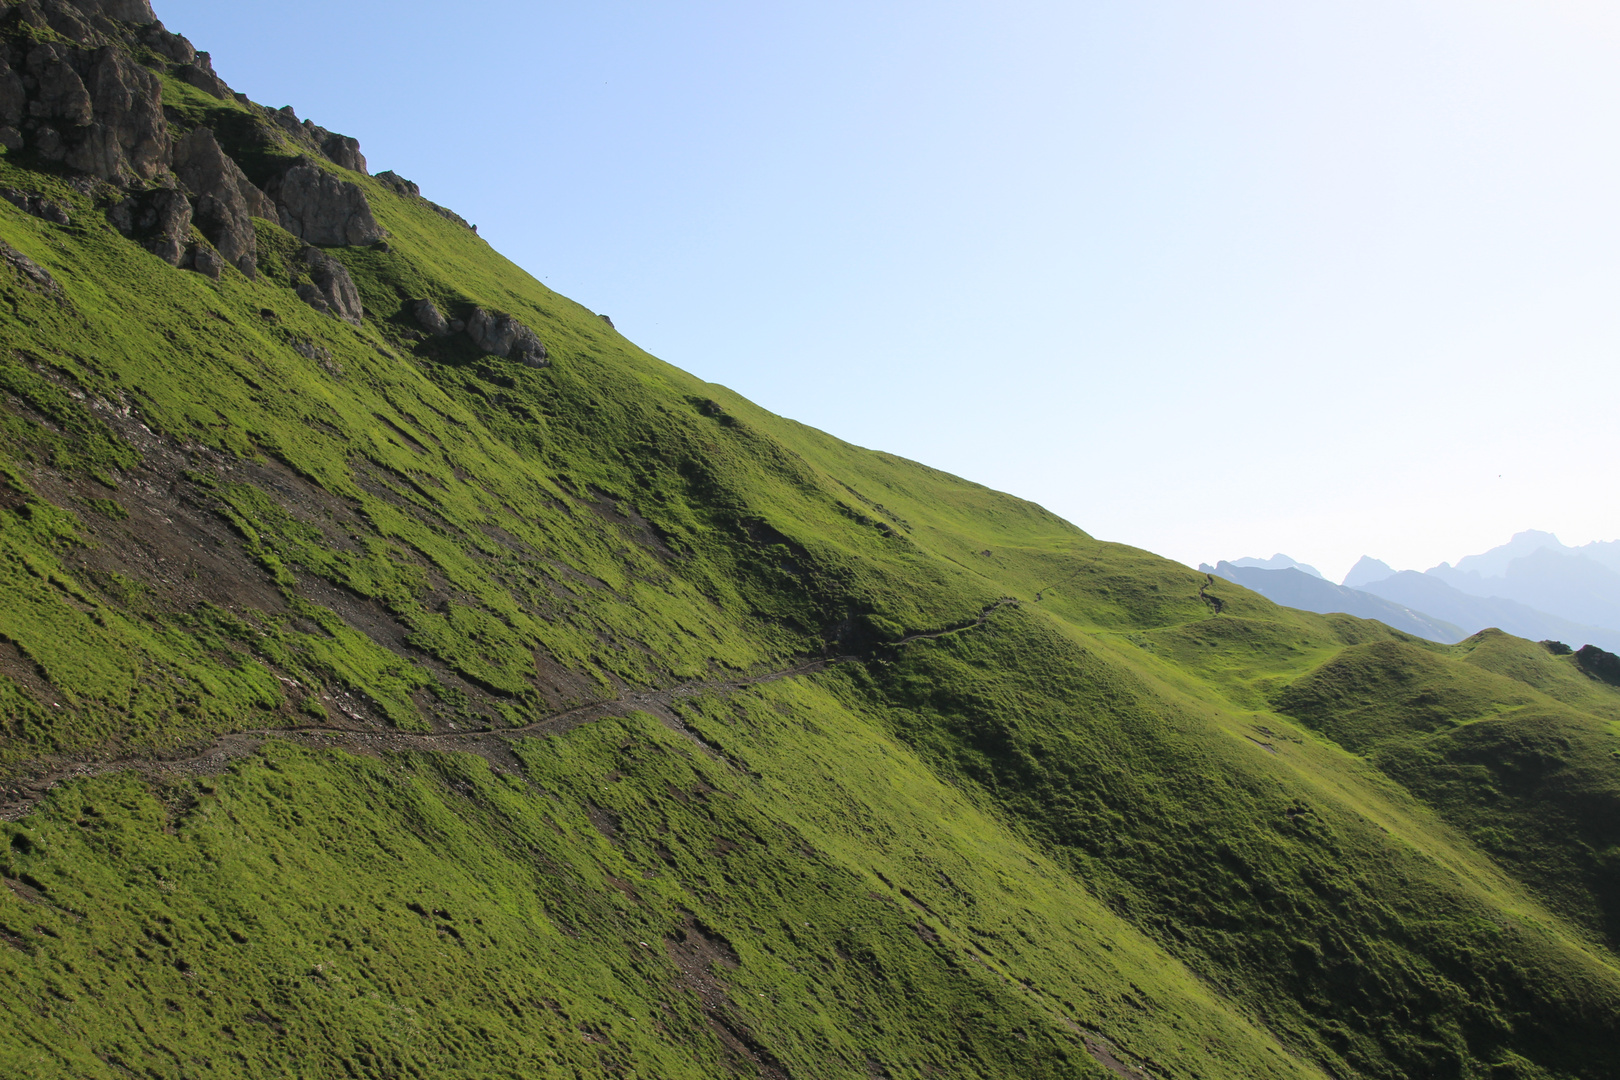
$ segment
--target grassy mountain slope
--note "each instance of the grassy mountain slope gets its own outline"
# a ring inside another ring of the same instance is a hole
[[[550,292],[425,201],[323,160],[320,167],[361,189],[389,235],[386,247],[329,249],[352,274],[367,311],[359,328],[318,313],[296,297],[298,241],[259,219],[257,281],[228,268],[219,281],[168,266],[105,224],[110,192],[24,155],[0,156],[0,183],[68,206],[66,226],[0,203],[0,768],[10,818],[0,855],[0,970],[10,982],[0,1061],[18,1076],[697,1076],[1608,1077],[1620,1016],[1614,931],[1620,694],[1526,642],[1485,634],[1448,650],[1351,617],[1298,613],[1145,552],[1096,540],[1039,507],[781,419],[646,355],[594,314]],[[206,95],[154,62],[176,128],[206,124],[259,184],[302,152],[256,105]],[[409,305],[425,296],[454,318],[479,307],[513,314],[542,334],[551,365],[536,369],[419,332]]]

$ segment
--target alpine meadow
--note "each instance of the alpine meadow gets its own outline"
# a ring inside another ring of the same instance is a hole
[[[140,0],[5,0],[0,7],[0,795],[0,1075],[22,1078],[892,1078],[1613,1080],[1620,1068],[1620,664],[1489,630],[1446,646],[1358,618],[1285,609],[1234,583],[1089,534],[1035,505],[775,416],[642,352],[605,318],[546,289],[402,176],[370,173],[357,141],[236,94]]]

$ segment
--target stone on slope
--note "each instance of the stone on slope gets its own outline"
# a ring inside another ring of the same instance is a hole
[[[548,352],[534,331],[507,314],[489,312],[480,308],[475,310],[466,325],[466,332],[478,347],[491,355],[524,363],[532,367],[545,367],[548,361]]]
[[[132,194],[110,208],[107,213],[110,223],[123,234],[142,243],[148,250],[172,265],[179,266],[186,262],[192,219],[192,204],[182,192],[168,188],[157,188]]]
[[[331,175],[306,158],[271,181],[265,191],[278,205],[281,226],[308,243],[321,246],[362,246],[377,242],[387,235],[375,218],[363,191],[355,184]]]
[[[301,254],[310,276],[310,281],[299,284],[295,289],[299,297],[312,307],[356,326],[362,325],[363,308],[359,292],[346,268],[335,259],[315,247],[306,247]]]
[[[156,77],[115,48],[81,49],[55,42],[43,42],[31,48],[23,65],[24,87],[28,94],[27,118],[21,122],[26,141],[45,159],[124,186],[150,180],[168,168],[170,161],[170,138],[161,99],[161,87]]]
[[[437,337],[446,337],[451,335],[452,327],[431,299],[424,299],[415,300],[412,305],[412,313],[420,328]]]
[[[278,215],[274,203],[249,181],[236,162],[224,153],[211,129],[199,127],[175,144],[173,157],[175,174],[196,197],[195,221],[224,258],[250,278],[256,277],[257,245],[252,220],[255,216],[277,221]]]

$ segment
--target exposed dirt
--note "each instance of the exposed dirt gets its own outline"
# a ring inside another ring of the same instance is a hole
[[[770,1080],[789,1080],[790,1075],[783,1064],[757,1040],[730,997],[729,988],[715,973],[714,967],[735,970],[741,965],[737,954],[724,937],[704,926],[694,916],[688,916],[683,925],[664,940],[665,952],[681,973],[676,986],[694,995],[700,1004],[707,1022],[724,1049],[734,1070],[740,1072],[751,1071]]]
[[[277,738],[308,746],[368,754],[437,750],[480,754],[499,773],[520,773],[519,764],[508,743],[514,738],[559,735],[595,720],[639,711],[650,714],[717,760],[721,756],[680,720],[676,706],[684,699],[706,694],[726,696],[752,686],[819,673],[841,663],[860,662],[865,656],[844,655],[803,661],[788,668],[736,680],[696,680],[661,689],[622,690],[611,697],[568,708],[522,726],[486,731],[435,731],[425,735],[379,727],[355,707],[341,709],[349,723],[253,729],[224,735],[202,748],[173,754],[101,759],[42,759],[33,774],[0,783],[0,820],[15,820],[32,811],[51,789],[63,781],[132,770],[154,779],[179,775],[206,776],[220,773],[233,761],[256,752],[266,739]],[[1017,601],[1001,600],[983,610],[977,618],[956,626],[911,634],[887,647],[898,648],[919,641],[936,639],[985,625],[996,610]]]

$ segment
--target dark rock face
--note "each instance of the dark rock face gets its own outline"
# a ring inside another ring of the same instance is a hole
[[[71,218],[67,208],[35,192],[26,192],[12,187],[0,187],[0,197],[33,216],[62,225],[70,224]]]
[[[186,261],[192,220],[192,204],[182,192],[167,188],[157,188],[133,194],[108,210],[108,220],[123,234],[139,241],[149,250],[173,266],[180,266]]]
[[[26,286],[37,292],[55,295],[60,295],[60,287],[48,272],[0,239],[0,261],[14,269],[22,278]]]
[[[373,178],[403,197],[420,198],[421,194],[419,185],[402,177],[390,170],[378,174]]]
[[[193,247],[188,257],[188,265],[196,271],[217,281],[221,278],[227,264],[221,254],[213,248],[199,243]]]
[[[534,331],[507,314],[489,312],[476,308],[466,325],[466,333],[485,352],[498,357],[518,361],[533,367],[545,367],[548,362],[548,352]]]
[[[154,22],[143,30],[140,36],[141,42],[158,54],[176,64],[191,64],[196,58],[196,51],[185,37],[169,32],[161,22]]]
[[[179,178],[196,197],[195,221],[224,258],[250,278],[256,277],[257,247],[251,217],[279,220],[275,204],[249,181],[238,165],[224,153],[210,128],[197,128],[174,147],[174,169]]]
[[[181,76],[187,83],[221,100],[227,100],[231,95],[231,91],[212,69],[211,60],[207,52],[196,52],[192,61],[183,68]]]
[[[330,160],[344,168],[363,173],[368,173],[366,160],[361,152],[358,140],[339,134],[327,134],[322,141],[321,149],[324,155]]]
[[[452,329],[450,324],[431,299],[419,299],[412,303],[412,313],[420,328],[437,337],[446,337],[451,335]]]
[[[363,309],[358,290],[346,268],[336,260],[315,248],[311,247],[303,250],[302,258],[309,272],[310,281],[298,285],[296,290],[300,298],[314,308],[356,326],[362,325]]]
[[[386,233],[377,222],[361,189],[322,170],[311,161],[305,160],[270,182],[266,192],[278,205],[281,226],[308,243],[323,246],[360,246],[372,244],[384,238]]]
[[[23,64],[23,85],[28,98],[27,115],[21,125],[26,141],[44,158],[123,186],[152,179],[169,166],[169,134],[161,100],[161,87],[156,77],[112,46],[91,51],[47,41],[31,48]]]
[[[1611,685],[1620,686],[1620,657],[1603,649],[1590,645],[1586,645],[1575,652],[1575,660],[1578,666],[1589,675]]]
[[[100,15],[123,22],[146,24],[157,21],[150,4],[148,0],[69,0],[73,5],[89,15]]]

